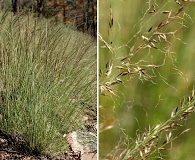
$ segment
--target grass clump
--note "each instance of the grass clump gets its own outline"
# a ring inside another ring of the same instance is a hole
[[[95,107],[96,99],[96,48],[91,38],[83,34],[62,26],[55,26],[51,23],[47,21],[35,18],[29,14],[28,16],[18,15],[14,16],[10,13],[1,13],[0,26],[0,83],[1,91],[0,112],[1,116],[0,123],[0,128],[9,133],[15,133],[20,135],[30,147],[40,149],[40,151],[54,155],[62,154],[66,150],[67,146],[63,135],[73,130],[82,129],[83,124],[82,117],[85,111],[91,106]]]

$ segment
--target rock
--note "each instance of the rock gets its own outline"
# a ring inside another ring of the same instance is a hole
[[[72,150],[76,153],[80,153],[81,157],[81,160],[96,160],[97,158],[97,138],[96,134],[95,134],[91,132],[78,131],[74,131],[74,132],[68,134],[66,137],[67,142],[71,145]]]

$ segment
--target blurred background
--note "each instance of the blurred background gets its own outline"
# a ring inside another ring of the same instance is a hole
[[[122,66],[124,61],[130,64],[131,68],[135,69],[139,67],[147,68],[147,65],[160,66],[152,69],[146,70],[144,74],[140,73],[132,76],[125,76],[121,77],[122,83],[110,86],[114,93],[108,92],[99,95],[100,115],[100,131],[99,138],[100,142],[99,151],[101,160],[108,155],[116,146],[122,137],[128,137],[128,141],[134,141],[138,133],[143,133],[148,126],[154,126],[161,122],[166,121],[170,116],[174,108],[180,105],[181,100],[191,94],[194,85],[195,71],[195,55],[194,44],[195,26],[194,22],[195,18],[195,2],[183,2],[181,1],[177,3],[173,0],[165,1],[144,1],[140,0],[134,1],[120,0],[116,1],[112,0],[99,0],[99,34],[104,41],[100,40],[99,47],[99,67],[101,75],[99,80],[100,86],[115,79],[120,72],[116,66]],[[184,127],[179,127],[178,132],[191,127],[191,131],[183,135],[174,141],[172,145],[172,149],[165,150],[166,159],[177,160],[192,160],[195,156],[194,150],[195,148],[195,120],[194,122],[195,114],[192,114],[185,123]],[[135,50],[144,43],[143,37],[150,37],[154,28],[159,26],[169,16],[170,10],[172,15],[176,15],[171,23],[164,28],[164,33],[173,33],[171,34],[166,34],[166,41],[161,40],[160,44],[155,44],[155,47],[147,47]],[[107,77],[105,74],[109,62],[113,64],[112,72]],[[180,11],[181,6],[185,6],[184,7],[178,17],[176,13]],[[131,58],[122,61],[120,60],[129,55]],[[154,15],[154,13],[159,11],[159,14]],[[137,53],[131,56],[131,53]]]

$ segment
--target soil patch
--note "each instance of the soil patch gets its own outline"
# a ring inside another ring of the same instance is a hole
[[[33,149],[27,146],[24,142],[19,135],[14,135],[8,134],[0,130],[0,160],[79,160],[81,159],[79,154],[75,154],[71,149],[67,152],[63,154],[65,155],[61,157],[53,157],[53,158],[48,155],[41,155],[41,154],[38,148]]]

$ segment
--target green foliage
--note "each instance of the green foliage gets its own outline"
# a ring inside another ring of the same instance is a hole
[[[14,16],[9,13],[1,13],[0,26],[0,63],[1,101],[0,112],[1,116],[0,123],[0,128],[10,133],[15,133],[20,135],[30,147],[39,149],[45,153],[49,153],[53,155],[64,153],[67,146],[63,135],[73,130],[82,129],[83,123],[82,119],[85,111],[91,105],[95,107],[96,99],[96,48],[93,41],[90,37],[62,26],[55,26],[50,22],[43,20],[34,18],[30,15],[26,16],[20,15]]]

